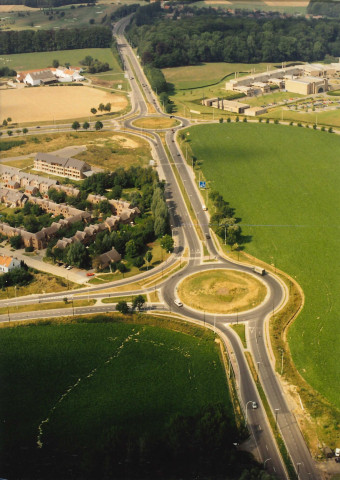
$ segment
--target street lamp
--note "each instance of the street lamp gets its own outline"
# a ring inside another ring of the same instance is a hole
[[[277,421],[278,411],[281,409],[277,408],[275,410],[275,429],[277,429]]]
[[[297,465],[297,473],[299,479],[299,473],[301,462],[298,462]]]
[[[279,350],[281,351],[281,377],[283,373],[283,359],[284,351],[281,347]]]
[[[267,462],[271,460],[271,458],[267,458],[264,462],[263,467],[265,470],[266,462]]]

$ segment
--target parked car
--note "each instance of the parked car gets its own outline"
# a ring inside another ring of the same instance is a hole
[[[74,267],[70,266],[66,266],[68,267],[65,269],[70,270]]]
[[[89,272],[86,274],[89,278],[90,277],[95,275],[95,273]]]
[[[253,401],[252,403],[252,407],[253,409],[257,409],[258,407],[258,406],[257,402]]]

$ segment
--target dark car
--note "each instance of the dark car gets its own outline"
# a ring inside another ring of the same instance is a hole
[[[205,234],[206,239],[210,239],[211,238],[209,234]]]

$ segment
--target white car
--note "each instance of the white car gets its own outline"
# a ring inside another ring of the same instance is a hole
[[[182,307],[183,305],[183,303],[176,299],[177,300],[174,300],[175,305],[179,307]]]

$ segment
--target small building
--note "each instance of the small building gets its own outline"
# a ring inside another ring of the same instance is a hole
[[[0,273],[7,273],[17,267],[20,267],[20,261],[13,257],[8,256],[0,255]]]
[[[250,105],[241,103],[236,101],[231,101],[223,100],[221,108],[225,110],[234,113],[241,114],[245,113],[243,112],[250,107]]]
[[[212,98],[202,100],[202,105],[206,106],[211,107],[213,103],[218,101],[218,98],[216,97]]]
[[[104,269],[108,267],[111,263],[119,262],[121,260],[121,256],[114,247],[113,249],[109,251],[104,253],[99,256],[99,267],[100,269]]]
[[[253,117],[267,113],[267,109],[266,108],[258,107],[252,107],[245,110],[245,114],[248,116],[255,116]]]

